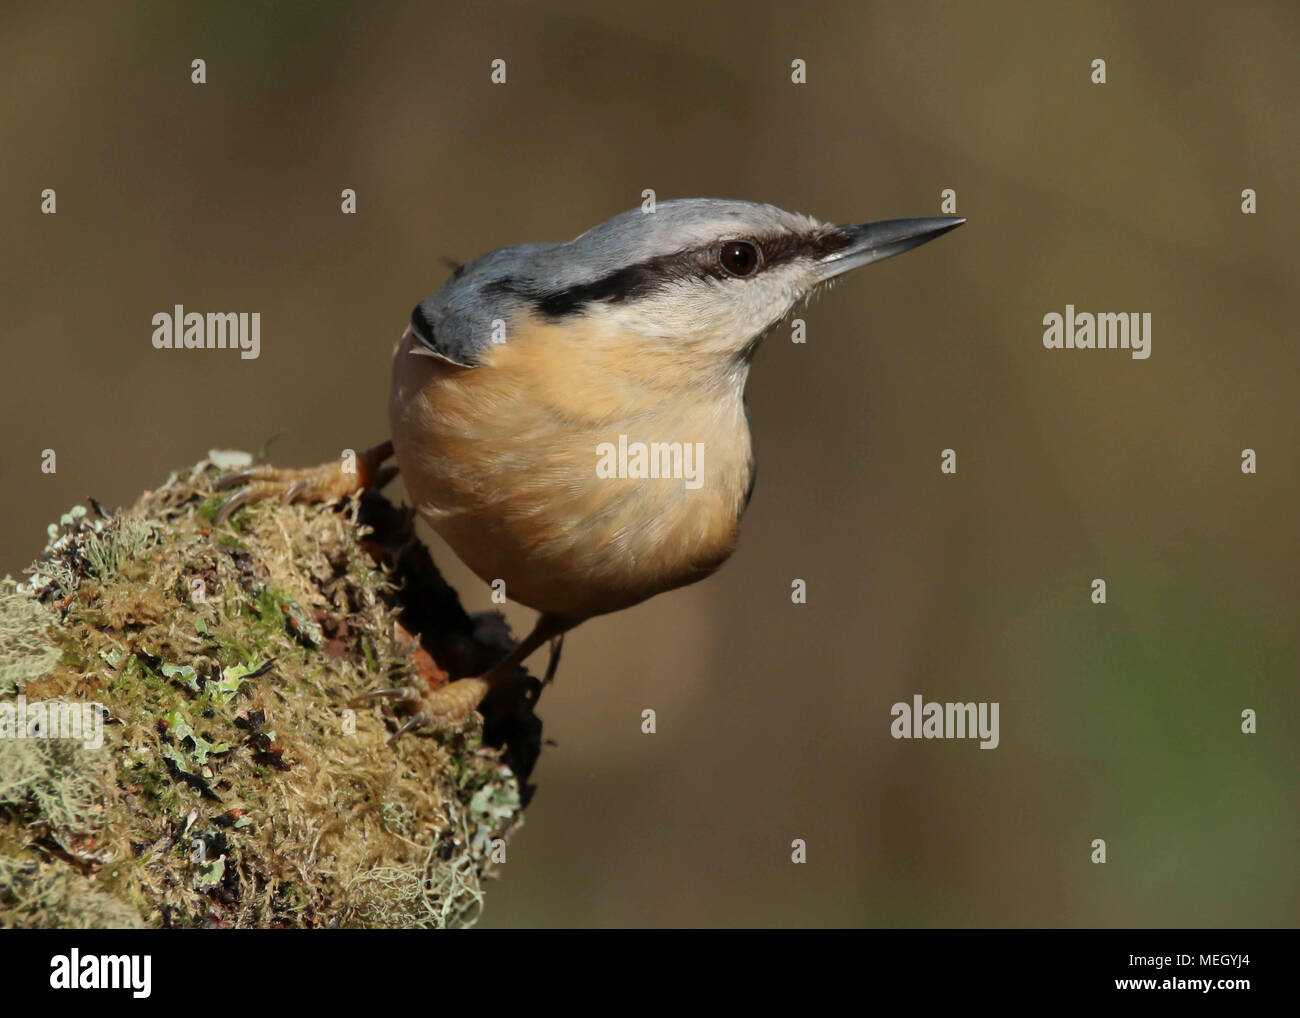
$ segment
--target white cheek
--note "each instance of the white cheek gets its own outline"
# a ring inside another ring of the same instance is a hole
[[[809,284],[808,273],[799,264],[789,264],[764,272],[754,279],[700,280],[683,280],[673,284],[654,296],[628,301],[593,306],[588,312],[616,331],[637,333],[650,338],[715,347],[721,352],[733,352],[778,322],[804,293]]]
[[[706,321],[717,305],[716,301],[702,299],[698,287],[690,287],[679,284],[651,297],[605,304],[591,305],[586,313],[616,333],[638,334],[652,339],[678,341],[710,328]]]
[[[805,289],[805,273],[800,265],[792,263],[768,270],[752,281],[736,280],[725,283],[728,299],[724,305],[730,320],[729,331],[742,343],[769,329],[788,313]]]

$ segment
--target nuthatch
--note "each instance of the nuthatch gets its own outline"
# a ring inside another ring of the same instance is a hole
[[[395,351],[389,403],[391,441],[368,451],[353,475],[333,465],[302,472],[257,468],[238,477],[252,482],[226,508],[277,492],[286,498],[333,499],[392,476],[381,464],[393,452],[417,511],[481,579],[504,582],[505,595],[542,613],[531,633],[505,658],[480,677],[459,679],[438,690],[384,690],[409,701],[417,712],[403,729],[463,718],[534,650],[584,621],[707,577],[731,555],[756,475],[743,391],[753,355],[762,338],[802,299],[851,269],[907,251],[964,223],[957,217],[894,220],[855,226],[832,226],[764,204],[708,199],[662,201],[651,213],[633,209],[565,243],[533,243],[499,249],[458,268],[442,287],[418,305]]]

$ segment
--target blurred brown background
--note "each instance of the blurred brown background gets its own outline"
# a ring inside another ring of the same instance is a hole
[[[639,202],[641,193],[757,199],[841,222],[939,214],[940,190],[954,187],[967,227],[922,250],[854,274],[808,310],[805,347],[780,330],[760,354],[748,389],[761,472],[738,554],[714,579],[576,630],[540,710],[552,739],[535,776],[540,789],[488,904],[484,925],[1295,925],[1300,915],[1297,869],[1297,448],[1295,296],[1297,9],[1289,4],[936,4],[905,1],[843,4],[261,4],[5,5],[1,17],[4,419],[0,462],[6,514],[0,570],[17,574],[42,545],[45,525],[87,494],[120,505],[216,446],[254,449],[277,432],[276,463],[310,464],[385,437],[389,352],[412,307],[446,278],[445,263],[518,241],[566,239]],[[1001,702],[1001,746],[891,740],[889,705],[912,697]],[[262,356],[153,350],[150,317],[178,302],[193,310],[262,312]],[[1042,316],[1069,303],[1082,310],[1153,312],[1153,355],[1042,349]],[[435,541],[434,554],[471,609],[488,608],[488,590]],[[1092,578],[1108,580],[1109,605],[1089,603]],[[958,450],[958,475],[939,474],[942,448]],[[357,189],[359,214],[339,213],[342,188]],[[792,578],[808,580],[809,604],[790,604]],[[1239,733],[1245,707],[1259,711],[1259,735]],[[1089,863],[1091,839],[1107,839],[1109,863]],[[1259,475],[1240,473],[1244,447],[1258,450]],[[639,734],[644,708],[658,711],[659,734]],[[489,83],[492,59],[507,60],[508,85]],[[807,60],[808,84],[790,84],[791,59]],[[1242,215],[1240,192],[1257,189],[1259,214]],[[1092,59],[1107,60],[1108,84],[1089,83]],[[193,58],[207,60],[208,84],[189,83]],[[45,187],[57,189],[57,215],[39,214]],[[793,838],[808,841],[807,865],[790,863]],[[44,448],[57,450],[58,474],[40,473]]]

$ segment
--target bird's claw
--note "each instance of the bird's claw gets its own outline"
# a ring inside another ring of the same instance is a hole
[[[356,697],[348,703],[349,708],[363,706],[375,700],[392,699],[398,709],[413,711],[390,739],[390,744],[409,731],[425,728],[445,731],[455,728],[467,721],[480,704],[488,689],[488,683],[479,678],[464,678],[452,682],[433,690],[410,686],[375,689]]]
[[[349,701],[347,706],[354,708],[367,705],[369,700],[391,698],[401,701],[409,706],[419,703],[421,697],[414,687],[391,687],[373,690],[358,696]]]
[[[385,442],[356,454],[355,469],[345,470],[341,462],[331,462],[305,469],[282,469],[267,465],[255,466],[221,475],[215,482],[215,489],[222,490],[239,485],[245,485],[222,505],[216,515],[216,522],[223,525],[235,510],[243,505],[277,496],[283,506],[297,501],[326,502],[338,501],[363,490],[382,487],[396,476],[398,469],[383,462],[393,455],[392,442]]]

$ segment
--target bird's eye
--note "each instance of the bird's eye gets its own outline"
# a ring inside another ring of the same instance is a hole
[[[723,269],[733,276],[744,277],[754,274],[759,266],[760,259],[758,250],[754,245],[743,241],[731,241],[723,244],[719,250],[718,259]]]

